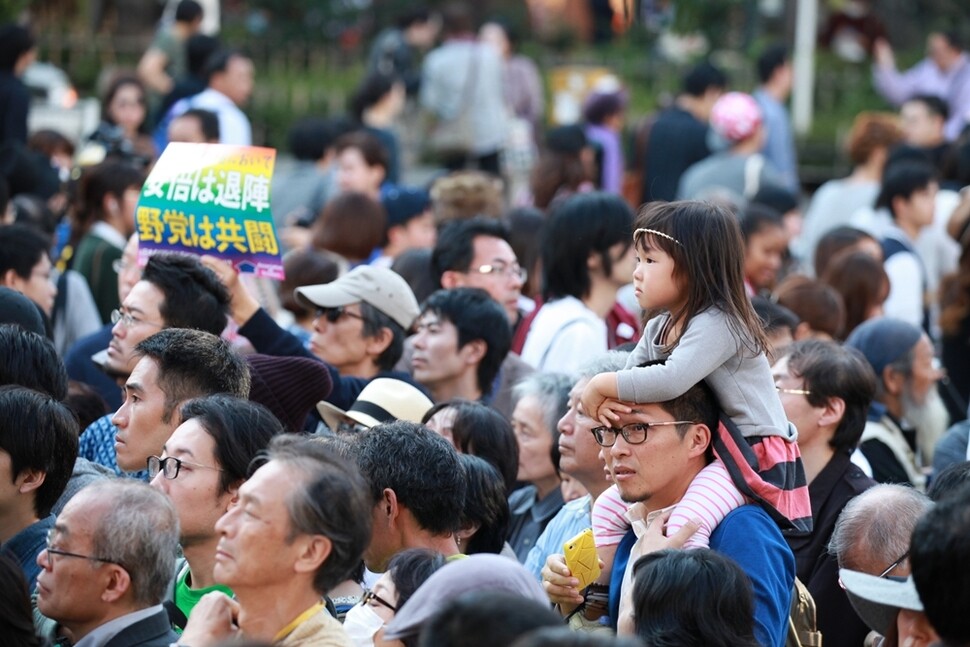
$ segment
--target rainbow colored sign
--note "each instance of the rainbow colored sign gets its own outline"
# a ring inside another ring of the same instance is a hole
[[[136,228],[139,238],[139,253],[142,259],[156,251],[174,251],[218,256],[232,261],[237,270],[277,279],[284,278],[279,244],[270,209],[270,188],[276,153],[275,149],[215,144],[170,143],[166,148],[152,170],[142,190],[136,211]]]

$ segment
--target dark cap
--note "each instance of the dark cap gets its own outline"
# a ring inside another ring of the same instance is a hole
[[[405,224],[410,220],[422,214],[431,207],[431,200],[430,195],[426,190],[402,187],[396,187],[385,192],[380,201],[385,210],[387,218],[386,223],[387,228]]]

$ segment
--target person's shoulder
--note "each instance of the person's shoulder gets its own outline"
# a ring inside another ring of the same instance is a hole
[[[711,534],[711,548],[716,550],[729,539],[736,541],[742,539],[744,543],[755,542],[760,538],[780,541],[784,543],[780,529],[763,508],[755,504],[746,504],[732,510],[718,525]]]

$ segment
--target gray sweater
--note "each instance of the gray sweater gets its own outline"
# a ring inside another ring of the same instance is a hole
[[[780,436],[794,442],[798,432],[787,420],[775,387],[766,355],[762,352],[753,357],[729,328],[726,315],[715,307],[694,316],[671,353],[665,352],[659,338],[670,317],[665,313],[650,320],[640,341],[627,360],[626,369],[616,374],[620,400],[639,403],[655,403],[668,401],[683,394],[694,385],[703,380],[712,388],[724,413],[733,420],[745,437],[760,436]],[[665,364],[639,368],[645,361],[665,358]]]

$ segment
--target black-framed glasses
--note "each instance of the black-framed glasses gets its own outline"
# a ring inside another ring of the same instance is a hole
[[[166,479],[172,480],[176,479],[183,465],[194,468],[215,470],[220,472],[225,471],[219,468],[182,460],[174,457],[161,458],[156,456],[149,456],[147,459],[147,468],[150,479],[154,479],[161,472]]]
[[[638,422],[627,424],[620,428],[603,426],[593,427],[591,431],[597,444],[604,447],[611,447],[615,444],[617,436],[621,435],[628,444],[637,445],[645,442],[651,427],[687,424],[694,424],[693,421],[664,421],[660,422]]]
[[[910,551],[907,549],[901,556],[886,568],[883,572],[879,574],[878,578],[884,578],[888,576],[892,571],[901,565],[901,563],[907,559]]]
[[[485,264],[476,268],[472,268],[468,271],[484,275],[501,276],[509,278],[517,278],[523,283],[527,280],[528,274],[527,270],[516,263],[512,264],[507,264],[503,262],[497,262],[489,264]]]
[[[371,600],[397,613],[398,609],[397,606],[393,605],[376,594],[371,590],[365,590],[360,600],[360,605],[367,605]]]
[[[347,306],[339,306],[337,307],[318,307],[316,310],[316,317],[322,317],[332,324],[337,322],[341,317],[345,315],[349,317],[358,319],[362,321],[366,321],[365,317],[359,314],[347,310]]]
[[[45,549],[49,556],[54,555],[65,557],[70,557],[97,562],[113,564],[124,567],[122,563],[116,560],[107,558],[64,551],[53,547],[52,540],[55,530],[49,529],[46,536]],[[54,561],[48,556],[48,559],[52,565]]]

